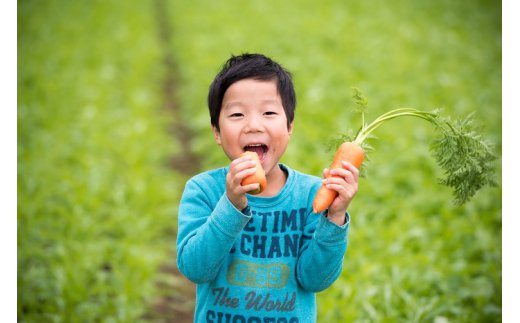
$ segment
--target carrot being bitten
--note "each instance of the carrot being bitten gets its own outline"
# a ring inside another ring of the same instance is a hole
[[[259,194],[264,190],[267,185],[266,177],[259,158],[258,154],[254,152],[250,151],[246,151],[240,156],[249,156],[256,161],[256,172],[253,174],[243,179],[241,183],[242,186],[250,184],[259,183],[259,187],[252,191],[247,192],[254,195]]]

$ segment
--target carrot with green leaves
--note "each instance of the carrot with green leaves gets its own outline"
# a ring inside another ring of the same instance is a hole
[[[337,150],[333,161],[329,169],[342,168],[342,161],[347,161],[353,164],[356,168],[360,168],[365,156],[364,150],[358,144],[351,142],[343,142]],[[328,208],[333,201],[338,195],[337,191],[330,189],[323,185],[318,191],[314,199],[313,204],[313,212],[318,213],[323,211]],[[327,174],[327,177],[334,176]]]
[[[361,113],[362,125],[354,138],[343,136],[341,141],[343,141],[337,151],[330,169],[341,167],[341,161],[348,161],[359,169],[365,157],[365,140],[370,137],[372,132],[385,122],[403,116],[417,117],[429,122],[434,125],[440,134],[433,142],[430,147],[430,151],[440,167],[444,170],[445,178],[441,179],[440,183],[452,188],[454,192],[454,204],[459,205],[463,204],[476,194],[478,190],[487,185],[496,186],[493,163],[496,158],[492,145],[484,139],[475,129],[471,115],[464,119],[452,122],[449,118],[440,116],[439,110],[427,112],[411,108],[394,109],[380,116],[369,124],[365,124],[365,115],[369,102],[359,89],[353,88],[357,111]],[[327,209],[339,193],[322,185],[318,191],[313,202],[313,213],[320,213]]]

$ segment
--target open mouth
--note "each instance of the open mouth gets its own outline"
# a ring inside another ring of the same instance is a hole
[[[267,145],[263,144],[250,144],[243,147],[244,151],[248,151],[255,152],[257,153],[261,162],[263,162],[268,150],[268,149]]]

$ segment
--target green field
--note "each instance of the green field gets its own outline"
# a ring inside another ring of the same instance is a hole
[[[158,1],[27,1],[18,3],[18,174],[18,256],[18,321],[23,322],[91,322],[182,321],[179,313],[191,309],[193,300],[183,280],[174,273],[177,204],[186,179],[197,172],[229,163],[212,138],[206,104],[207,88],[223,62],[232,54],[262,52],[278,61],[293,73],[298,100],[294,132],[283,162],[301,171],[319,176],[333,156],[326,144],[337,135],[357,130],[361,121],[352,111],[351,87],[359,87],[369,99],[369,120],[393,108],[410,107],[428,110],[439,108],[456,119],[472,113],[500,157],[502,128],[501,91],[501,2],[491,1],[331,1]],[[429,145],[436,132],[427,122],[402,118],[379,127],[359,191],[349,211],[353,215],[342,277],[329,289],[318,294],[318,322],[502,322],[502,252],[501,157],[496,160],[497,187],[482,189],[470,202],[458,208],[451,203],[451,191],[437,183],[443,172],[430,156]]]

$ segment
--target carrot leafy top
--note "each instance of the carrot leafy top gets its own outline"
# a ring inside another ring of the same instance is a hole
[[[386,121],[405,116],[417,117],[427,121],[435,126],[438,134],[430,146],[430,151],[439,166],[443,169],[445,177],[440,179],[440,183],[453,189],[454,202],[457,206],[463,204],[476,194],[478,190],[487,185],[492,186],[497,186],[494,171],[494,162],[496,158],[493,145],[482,137],[474,123],[473,113],[463,119],[453,121],[448,117],[441,116],[440,110],[435,110],[428,112],[410,108],[402,108],[389,111],[379,116],[370,123],[365,123],[365,115],[368,110],[368,100],[359,89],[353,87],[353,98],[356,104],[355,110],[361,114],[362,124],[354,138],[349,139],[365,149],[371,149],[364,141],[372,137],[372,132]]]

